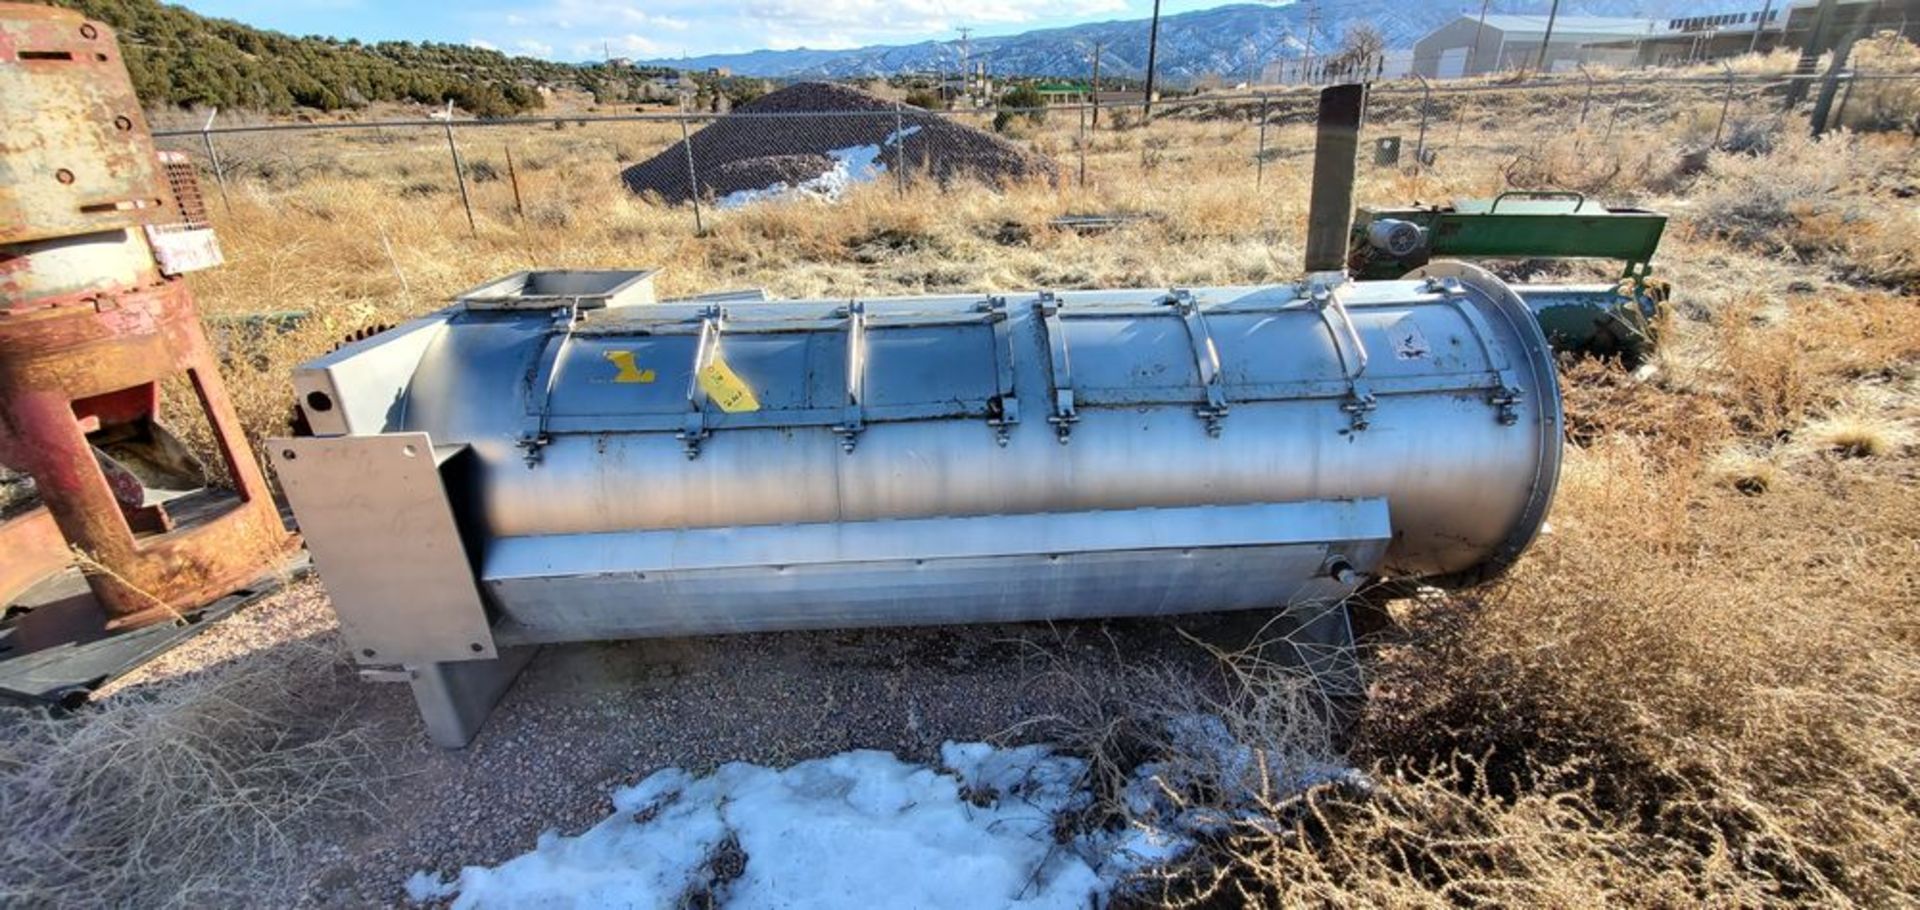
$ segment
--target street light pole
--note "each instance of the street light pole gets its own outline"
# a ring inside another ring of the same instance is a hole
[[[1161,5],[1160,0],[1154,0],[1150,31],[1149,52],[1145,80],[1145,93],[1143,111],[1143,120],[1150,120],[1152,103],[1154,99],[1157,44]]]

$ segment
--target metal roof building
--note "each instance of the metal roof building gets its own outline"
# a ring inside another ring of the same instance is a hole
[[[1464,15],[1434,30],[1414,44],[1413,72],[1431,78],[1455,78],[1535,66],[1549,24],[1547,15],[1497,15],[1479,17]],[[1624,63],[1632,60],[1632,50],[1596,50],[1586,47],[1595,43],[1635,38],[1653,33],[1659,25],[1651,20],[1627,18],[1560,16],[1553,21],[1545,68],[1550,71],[1570,69],[1579,63]]]
[[[1811,40],[1815,53],[1825,53],[1840,45],[1884,31],[1898,31],[1910,39],[1920,40],[1920,0],[1837,0],[1830,22],[1820,25],[1817,0],[1797,0],[1793,2],[1757,0],[1759,5],[1749,12],[1677,18],[1662,22],[1656,35],[1635,39],[1615,39],[1603,42],[1597,47],[1634,50],[1636,65],[1672,65],[1737,56],[1752,50],[1768,50],[1778,47],[1804,49]]]

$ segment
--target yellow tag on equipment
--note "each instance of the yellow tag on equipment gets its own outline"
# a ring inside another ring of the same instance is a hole
[[[715,357],[697,374],[700,388],[726,413],[752,412],[759,410],[761,406],[753,392],[716,352]]]

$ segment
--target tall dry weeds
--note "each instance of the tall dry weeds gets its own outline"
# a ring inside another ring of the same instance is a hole
[[[125,906],[158,907],[240,906],[286,900],[318,825],[370,817],[380,776],[371,731],[334,689],[313,691],[311,681],[349,673],[332,648],[302,640],[281,643],[223,666],[140,686],[69,717],[51,718],[34,709],[0,708],[0,817],[6,820],[6,836],[0,839],[0,902],[12,906]]]

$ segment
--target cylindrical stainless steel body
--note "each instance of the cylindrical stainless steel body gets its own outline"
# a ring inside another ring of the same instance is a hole
[[[1393,525],[1383,573],[1426,577],[1505,565],[1535,534],[1550,500],[1560,458],[1560,403],[1545,340],[1520,299],[1485,273],[1466,267],[1447,280],[1349,283],[1318,301],[1306,287],[1224,288],[1182,293],[1140,291],[736,304],[717,314],[705,303],[670,303],[592,311],[576,322],[544,311],[454,313],[425,352],[385,430],[425,430],[437,444],[469,444],[479,458],[470,505],[484,539],[642,531],[1384,498]],[[729,413],[689,404],[695,360],[706,349],[752,391],[760,410]]]

